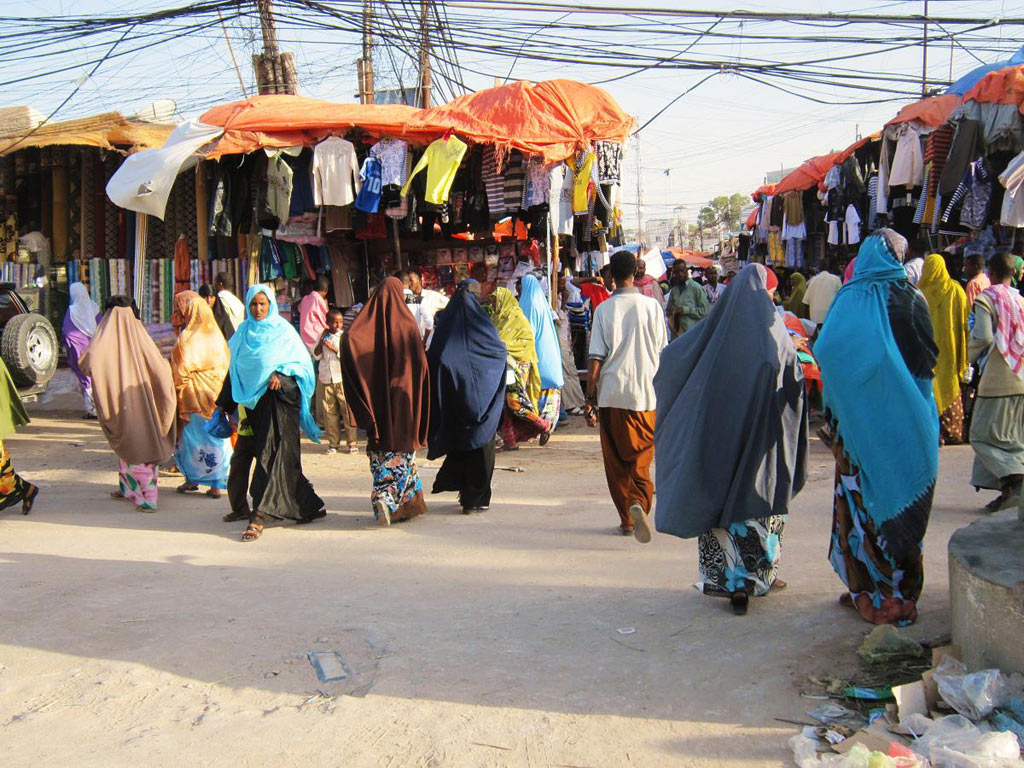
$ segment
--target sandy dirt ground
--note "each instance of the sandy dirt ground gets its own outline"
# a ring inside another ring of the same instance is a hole
[[[26,766],[396,766],[790,766],[787,740],[797,729],[774,718],[802,719],[817,703],[799,695],[809,675],[855,667],[855,649],[870,628],[836,602],[841,586],[827,562],[832,464],[815,440],[809,485],[794,503],[785,533],[782,572],[789,589],[754,601],[747,617],[733,617],[725,603],[696,592],[696,543],[660,535],[647,547],[614,532],[617,518],[607,498],[597,436],[577,418],[546,447],[499,455],[499,466],[521,466],[523,473],[497,471],[491,512],[463,517],[452,494],[431,497],[429,516],[384,530],[374,526],[368,503],[369,475],[365,456],[325,455],[311,443],[304,447],[304,466],[331,513],[315,525],[271,527],[256,544],[239,543],[243,525],[221,523],[228,502],[173,493],[179,478],[162,478],[159,512],[145,515],[107,497],[116,482],[116,462],[95,422],[83,422],[75,412],[33,408],[34,422],[8,444],[17,470],[44,489],[31,516],[0,512],[0,766]],[[927,640],[948,633],[949,612],[946,544],[953,531],[977,518],[984,499],[967,486],[972,451],[961,446],[943,450],[939,488],[925,547],[926,586],[913,636]],[[306,656],[310,650],[336,650],[352,674],[342,682],[320,683]],[[424,462],[424,484],[428,487],[437,468]]]

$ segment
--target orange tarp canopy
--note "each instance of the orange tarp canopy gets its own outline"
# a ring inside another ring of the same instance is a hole
[[[520,81],[462,96],[444,105],[422,111],[405,126],[409,134],[436,138],[438,129],[448,129],[479,143],[492,143],[505,148],[515,148],[527,154],[541,156],[548,161],[565,160],[594,141],[605,140],[621,143],[626,140],[635,123],[606,91],[597,87],[569,80],[560,79],[535,83]]]
[[[829,169],[836,164],[841,152],[834,152],[829,154],[811,158],[803,163],[800,167],[785,176],[776,187],[775,194],[781,194],[792,191],[803,191],[813,187],[823,180]]]
[[[707,253],[685,249],[673,248],[668,250],[675,258],[683,261],[692,266],[704,268],[709,267],[713,265],[713,261]]]
[[[859,139],[843,150],[812,158],[806,161],[798,168],[785,176],[776,186],[774,194],[781,194],[792,191],[804,191],[822,183],[831,168],[842,163],[859,149],[869,142],[878,139],[881,134],[877,133]]]
[[[426,110],[398,105],[368,105],[335,103],[289,95],[264,95],[210,109],[199,119],[204,124],[225,127],[225,133],[206,154],[210,157],[253,151],[262,147],[309,146],[328,136],[357,127],[372,135],[402,138],[424,145],[451,132],[479,143],[495,144],[504,149],[513,148],[554,161],[567,159],[596,140],[625,141],[635,122],[604,89],[568,80],[553,80],[539,83],[517,82],[462,96],[447,104]]]
[[[1008,105],[1017,105],[1024,113],[1024,66],[1015,66],[986,74],[964,97],[964,101],[971,100],[982,103],[992,103]]]
[[[886,125],[894,125],[916,121],[928,127],[935,127],[943,125],[961,102],[960,96],[953,94],[945,94],[937,96],[929,97],[904,106]]]
[[[746,220],[745,225],[748,230],[752,230],[756,224],[758,212],[759,208],[755,207],[748,216]]]
[[[151,123],[126,119],[119,112],[110,112],[89,117],[54,123],[46,123],[32,131],[0,136],[0,155],[31,147],[74,146],[86,146],[110,149],[116,146],[134,149],[144,149],[162,146],[175,127],[169,124]]]
[[[263,147],[283,147],[315,144],[330,134],[342,133],[356,126],[374,135],[402,136],[405,122],[421,110],[401,105],[369,105],[331,102],[290,95],[260,95],[243,101],[217,106],[204,113],[199,121],[205,124],[225,127],[225,133],[207,153],[208,158],[228,154],[244,154]]]

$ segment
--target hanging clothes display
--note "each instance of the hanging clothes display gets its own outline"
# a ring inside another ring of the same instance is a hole
[[[344,139],[333,136],[321,142],[314,148],[312,165],[314,200],[317,205],[327,205],[346,206],[352,204],[361,187],[358,164],[354,144]]]
[[[415,166],[402,188],[402,195],[408,194],[410,184],[415,176],[426,168],[427,176],[425,200],[429,203],[439,205],[448,201],[449,193],[457,171],[468,146],[454,135],[449,137],[436,140],[430,144]]]

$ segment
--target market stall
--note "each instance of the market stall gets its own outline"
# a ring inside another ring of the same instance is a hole
[[[557,269],[559,258],[580,272],[599,267],[622,237],[617,202],[623,143],[634,123],[602,89],[570,81],[557,80],[534,84],[519,82],[470,94],[433,109],[332,103],[292,96],[261,96],[211,109],[198,120],[179,127],[163,148],[134,155],[107,187],[111,200],[147,219],[150,233],[164,214],[158,203],[188,176],[197,199],[197,247],[173,262],[173,280],[135,263],[133,289],[145,316],[160,308],[177,287],[194,287],[222,270],[233,274],[239,293],[254,282],[278,281],[285,312],[306,279],[330,274],[334,303],[343,307],[363,301],[370,288],[395,269],[417,267],[427,287],[450,291],[461,278],[475,277],[488,291],[531,270]]]
[[[74,120],[48,123],[24,106],[1,109],[0,125],[0,281],[15,284],[34,308],[44,314],[58,330],[67,304],[67,284],[83,278],[91,283],[94,298],[100,300],[110,287],[123,283],[135,251],[134,216],[106,201],[104,186],[130,152],[159,146],[168,138],[173,126],[126,118],[116,111]],[[188,221],[194,216],[194,207],[176,199],[170,218]]]

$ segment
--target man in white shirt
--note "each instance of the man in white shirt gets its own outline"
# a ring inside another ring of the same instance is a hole
[[[835,267],[831,266],[815,275],[808,283],[806,291],[802,302],[808,305],[810,320],[820,326],[824,321],[835,295],[842,286],[842,279],[831,271]]]
[[[343,323],[343,313],[334,307],[327,312],[327,327],[312,351],[314,358],[320,361],[318,369],[317,402],[325,430],[327,444],[326,453],[335,453],[340,447],[341,425],[344,424],[346,436],[347,452],[351,454],[356,453],[357,430],[345,399],[340,356],[340,345]]]
[[[434,329],[434,317],[439,311],[447,306],[449,300],[445,295],[437,291],[423,288],[422,273],[415,267],[401,272],[397,275],[409,292],[406,296],[406,301],[419,327],[421,335],[424,339],[428,338]]]
[[[914,286],[918,285],[922,275],[924,264],[924,259],[929,250],[927,241],[920,239],[915,239],[910,242],[908,249],[907,259],[904,264],[908,279]]]
[[[666,320],[657,300],[642,295],[634,285],[636,258],[627,251],[618,251],[611,256],[610,269],[617,290],[595,309],[589,352],[589,373],[587,389],[587,419],[590,426],[600,426],[600,436],[607,483],[620,519],[619,531],[624,535],[634,534],[639,542],[650,542],[652,532],[649,517],[654,489],[649,470],[652,461],[656,403],[653,382],[667,338]]]
[[[710,266],[705,269],[705,277],[707,281],[703,288],[707,296],[709,305],[714,305],[725,290],[725,286],[719,282],[719,274],[716,266]]]

